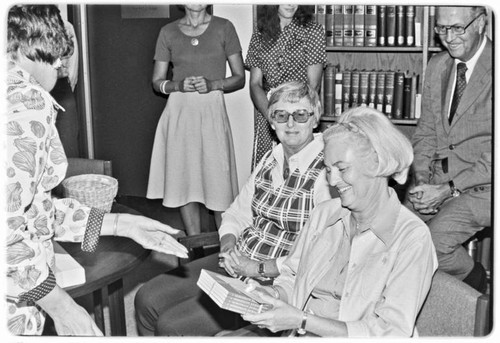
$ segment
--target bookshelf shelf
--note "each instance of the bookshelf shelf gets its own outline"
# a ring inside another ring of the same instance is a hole
[[[404,46],[396,47],[383,47],[379,46],[367,47],[369,46],[361,47],[342,47],[327,47],[325,52],[357,52],[361,53],[370,52],[401,52],[416,53],[420,53],[423,51],[423,47],[420,46],[416,47],[402,47]],[[436,49],[436,51],[442,51],[437,49]]]

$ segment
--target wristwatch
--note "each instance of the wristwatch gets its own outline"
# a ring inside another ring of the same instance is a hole
[[[258,267],[258,272],[260,276],[265,277],[265,262],[259,262]]]
[[[302,335],[306,334],[306,328],[305,330],[308,314],[306,311],[303,311],[303,315],[301,325],[297,330],[297,334]]]
[[[452,196],[454,197],[458,197],[461,193],[455,186],[454,182],[451,180],[448,182],[450,187],[451,193]]]

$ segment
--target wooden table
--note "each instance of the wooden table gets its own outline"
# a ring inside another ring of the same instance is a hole
[[[92,293],[93,297],[95,322],[105,335],[102,292],[107,287],[109,304],[111,336],[127,336],[126,330],[123,285],[123,277],[137,266],[149,255],[150,251],[143,248],[132,240],[124,237],[104,236],[100,239],[97,250],[93,253],[82,252],[80,243],[59,242],[61,246],[85,269],[86,283],[82,285],[71,287],[64,289],[74,298],[80,297]],[[115,203],[112,208],[112,212],[140,214],[138,212],[125,206]]]

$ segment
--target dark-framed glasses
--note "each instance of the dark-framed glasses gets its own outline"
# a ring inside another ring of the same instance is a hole
[[[461,35],[465,34],[467,28],[476,20],[484,14],[482,13],[481,13],[473,19],[466,25],[465,26],[459,25],[453,25],[449,26],[441,25],[435,25],[434,30],[435,33],[439,35],[446,35],[449,29],[453,34],[457,35]]]
[[[275,121],[279,123],[284,123],[288,122],[290,116],[292,116],[295,122],[302,123],[304,123],[308,121],[310,117],[314,115],[314,112],[309,112],[308,110],[304,109],[301,109],[297,110],[292,113],[290,113],[284,110],[274,110],[271,115],[271,118]]]

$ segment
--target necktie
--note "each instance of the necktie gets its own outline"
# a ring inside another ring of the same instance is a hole
[[[459,104],[460,100],[465,89],[467,84],[466,78],[466,74],[467,68],[465,63],[462,62],[457,64],[456,82],[455,89],[450,110],[449,119],[450,125],[452,121]]]

